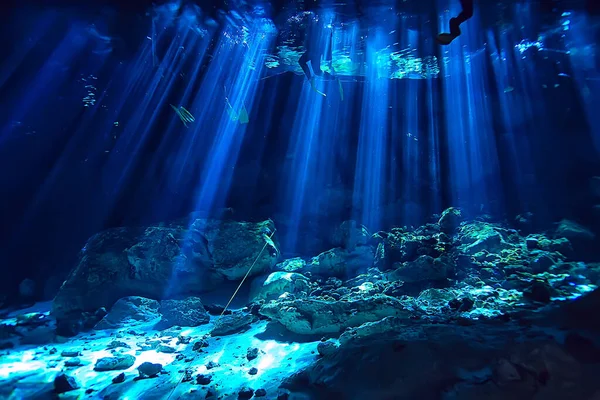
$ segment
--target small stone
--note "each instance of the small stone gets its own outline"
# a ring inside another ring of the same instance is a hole
[[[62,357],[76,357],[80,355],[80,352],[78,351],[62,351],[61,354]]]
[[[175,353],[176,349],[170,346],[161,344],[162,345],[157,346],[156,350],[157,352],[170,354],[171,353]]]
[[[132,367],[136,360],[134,356],[130,355],[121,355],[123,356],[111,357],[105,357],[98,360],[96,362],[94,369],[96,371],[124,370]]]
[[[184,372],[184,376],[182,380],[182,382],[189,382],[192,380],[192,376],[193,372],[191,369],[186,369]]]
[[[126,343],[121,341],[113,340],[107,347],[107,349],[111,349],[122,348],[130,349],[130,346]]]
[[[69,376],[63,373],[61,373],[55,377],[54,382],[54,389],[55,393],[59,394],[74,390],[80,388],[75,378]]]
[[[248,348],[246,358],[250,361],[257,358],[259,353],[259,349],[255,347],[253,348]]]
[[[239,400],[248,399],[252,398],[252,397],[254,394],[254,390],[250,388],[244,387],[238,393],[238,398]]]
[[[221,365],[213,361],[210,361],[210,362],[206,364],[207,371],[208,370],[209,370],[220,366]]]
[[[266,396],[266,390],[261,388],[256,390],[254,396],[257,397],[262,397]]]
[[[212,375],[200,374],[196,377],[196,380],[197,384],[203,385],[207,385],[211,383],[212,379]]]
[[[177,339],[177,344],[189,344],[192,338],[191,336],[187,336],[180,335]]]
[[[142,377],[154,377],[156,376],[161,372],[163,368],[162,364],[158,363],[143,362],[138,368],[139,376]]]
[[[125,375],[124,373],[120,373],[120,374],[113,378],[112,381],[114,384],[121,383],[125,381]]]
[[[209,345],[207,341],[203,339],[200,339],[193,344],[193,346],[192,350],[197,352],[201,352],[203,347],[208,347]]]
[[[65,361],[65,366],[68,367],[74,367],[79,366],[81,365],[81,361],[78,357],[74,357]]]
[[[248,372],[248,374],[252,375],[256,375],[258,373],[258,369],[254,367],[252,367]]]
[[[57,349],[55,348],[50,348],[49,353],[49,354],[53,355],[51,354],[55,354],[57,353]]]

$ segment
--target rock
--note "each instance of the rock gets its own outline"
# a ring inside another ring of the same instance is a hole
[[[499,359],[494,369],[495,381],[500,385],[506,385],[514,381],[520,381],[523,377],[519,373],[515,365],[505,359]]]
[[[254,394],[255,397],[262,397],[266,396],[267,393],[266,390],[261,388],[262,389],[257,389]]]
[[[210,322],[210,317],[208,313],[205,309],[200,298],[196,297],[189,297],[183,300],[164,300],[160,302],[160,310],[162,317],[158,324],[155,327],[155,329],[163,330],[174,326],[189,327],[195,327]]]
[[[219,316],[224,312],[225,315],[230,314],[233,312],[230,310],[225,310],[225,306],[218,304],[209,304],[204,306],[206,310],[210,315]]]
[[[184,344],[188,344],[191,342],[192,338],[191,336],[179,335],[177,338],[177,345]]]
[[[121,355],[113,357],[106,357],[98,359],[94,367],[95,372],[96,371],[124,370],[133,366],[135,362],[135,357],[131,355]]]
[[[208,240],[213,262],[213,270],[218,274],[229,280],[239,280],[245,276],[250,266],[254,264],[251,275],[257,275],[264,271],[273,268],[280,254],[277,246],[273,240],[269,238],[275,228],[273,222],[269,220],[264,222],[254,223],[230,221],[213,221],[197,220],[192,226],[192,230],[203,232]]]
[[[329,340],[324,342],[320,342],[317,346],[317,350],[318,354],[324,357],[330,355],[334,354],[337,350],[337,346],[338,347],[334,341]]]
[[[443,281],[447,279],[449,275],[448,261],[440,258],[435,259],[424,254],[412,262],[407,262],[399,265],[397,269],[387,274],[387,278],[392,281],[400,280],[408,283],[430,281]]]
[[[559,222],[555,232],[555,237],[563,237],[567,239],[574,244],[580,243],[581,244],[586,244],[591,241],[595,240],[595,234],[585,227],[573,221],[564,219]]]
[[[544,282],[538,281],[533,281],[523,292],[523,296],[533,301],[541,302],[542,303],[546,303],[550,302],[551,298],[551,290],[548,284]]]
[[[65,350],[61,352],[61,357],[77,357],[81,355],[81,352],[79,351],[71,351]]]
[[[429,399],[444,398],[450,390],[452,399],[532,399],[588,399],[590,394],[597,390],[597,382],[588,382],[596,366],[585,366],[585,370],[541,330],[505,321],[485,322],[463,325],[452,323],[409,323],[391,317],[347,330],[340,338],[341,345],[333,356],[321,358],[304,370],[285,380],[281,385],[287,389],[309,393],[309,398],[369,399]],[[491,360],[504,360],[492,365]],[[523,338],[517,344],[515,338]],[[411,362],[403,363],[408,358]]]
[[[160,304],[158,301],[138,296],[130,296],[119,299],[111,308],[110,311],[95,327],[95,329],[114,329],[124,327],[131,327],[152,322],[161,317],[159,312]]]
[[[220,365],[217,363],[213,361],[209,361],[206,365],[207,370],[208,370],[219,367]]]
[[[176,352],[176,349],[173,347],[167,345],[161,344],[156,347],[156,352],[161,353],[171,354]]]
[[[189,224],[188,218],[161,226],[153,226],[145,228],[114,228],[97,234],[90,238],[80,254],[79,261],[60,289],[53,303],[53,313],[59,321],[74,312],[89,311],[105,306],[110,307],[122,296],[144,296],[154,298],[172,297],[214,288],[220,279],[236,280],[241,279],[256,259],[252,274],[257,275],[273,267],[279,255],[279,250],[270,236],[274,229],[273,221],[254,223],[198,219]],[[178,280],[178,285],[170,285],[174,278]]]
[[[74,378],[63,373],[60,373],[55,377],[54,382],[54,392],[58,394],[66,393],[66,392],[78,389],[79,387],[78,383]]]
[[[27,300],[33,298],[35,295],[36,286],[35,282],[31,279],[27,278],[22,281],[19,285],[19,295],[22,299]]]
[[[455,291],[444,289],[431,288],[422,291],[417,298],[416,301],[419,307],[424,310],[430,312],[438,312],[444,307],[448,306],[448,303],[451,302],[457,298],[457,294]]]
[[[202,339],[199,339],[199,340],[195,342],[192,349],[194,350],[192,351],[201,351],[202,348],[210,346],[209,345],[209,344],[206,340]]]
[[[254,367],[252,367],[248,372],[249,375],[256,375],[258,373],[258,369]]]
[[[148,377],[154,377],[158,375],[163,369],[163,368],[162,364],[158,363],[143,362],[138,368],[139,376],[143,378]]]
[[[114,340],[110,342],[106,348],[109,350],[113,349],[120,348],[130,349],[130,347],[127,343],[115,340]]]
[[[249,362],[250,361],[257,358],[259,353],[259,349],[255,347],[251,348],[248,348],[246,356]]]
[[[548,271],[554,264],[555,263],[553,259],[547,255],[544,255],[544,254],[537,257],[532,261],[530,265],[532,272],[538,274],[538,273],[542,273]]]
[[[223,336],[238,332],[246,328],[253,322],[255,317],[251,314],[246,313],[242,311],[235,311],[229,315],[225,315],[216,321],[211,332],[211,336]]]
[[[528,249],[535,249],[539,246],[538,241],[535,237],[527,237],[526,240],[526,245]]]
[[[203,385],[207,385],[211,383],[212,379],[212,377],[211,375],[203,374],[199,374],[198,376],[197,374],[196,380],[197,384]]]
[[[442,231],[447,233],[451,233],[459,226],[463,219],[460,209],[451,207],[442,212],[438,222]]]
[[[77,357],[73,357],[73,358],[66,360],[64,364],[67,367],[73,367],[80,366],[81,364],[81,360]]]
[[[312,259],[307,263],[306,270],[315,275],[327,277],[331,276],[340,277],[345,277],[349,275],[353,275],[358,271],[365,271],[373,266],[374,258],[374,250],[369,246],[358,246],[352,252],[339,248],[335,248],[322,253]]]
[[[367,244],[370,238],[369,232],[364,226],[357,223],[356,221],[349,220],[343,222],[334,232],[332,236],[331,241],[334,246],[343,248],[349,251],[353,251],[358,246],[363,246]]]
[[[473,255],[484,250],[489,252],[498,254],[503,250],[515,248],[515,245],[507,242],[508,236],[506,230],[494,224],[479,221],[467,224],[460,227],[458,240],[460,244],[459,249],[462,253]]]
[[[295,294],[309,291],[309,280],[304,276],[298,273],[295,273],[276,271],[267,276],[258,277],[253,280],[250,291],[250,301],[254,302],[262,300],[273,300],[279,298],[282,294],[286,292],[291,294]]]
[[[300,272],[304,270],[306,266],[305,260],[299,257],[287,259],[277,264],[273,268],[274,271],[293,272]]]
[[[238,393],[238,399],[240,400],[244,400],[252,398],[254,394],[254,390],[250,388],[244,387]]]
[[[289,393],[287,392],[280,392],[279,394],[278,392],[277,400],[288,400],[289,398]]]
[[[120,374],[113,378],[112,381],[114,384],[121,383],[125,381],[125,375],[124,373],[120,373]]]
[[[302,299],[291,301],[275,302],[263,305],[260,310],[261,314],[279,322],[290,331],[299,334],[319,334],[338,333],[349,327],[357,326],[370,321],[374,321],[389,316],[400,316],[408,318],[410,314],[401,301],[395,298],[383,295],[377,295],[368,298],[348,301],[325,301],[313,299]]]

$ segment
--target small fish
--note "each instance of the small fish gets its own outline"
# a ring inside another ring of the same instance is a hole
[[[194,116],[186,109],[183,106],[177,107],[171,104],[170,106],[171,106],[183,123],[185,127],[188,127],[187,124],[188,123],[194,122],[195,120]]]
[[[563,77],[569,77],[571,76],[565,73],[559,73],[558,76]]]
[[[116,121],[112,124],[116,127],[119,126],[119,122],[117,121]]]
[[[514,91],[514,88],[510,86],[509,86],[504,89],[504,93],[508,93]]]

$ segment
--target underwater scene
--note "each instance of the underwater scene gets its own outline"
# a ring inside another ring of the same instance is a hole
[[[45,1],[3,2],[0,19],[0,223],[0,400],[41,399],[172,400],[178,399],[359,400],[600,400],[600,2],[587,0],[157,0]]]

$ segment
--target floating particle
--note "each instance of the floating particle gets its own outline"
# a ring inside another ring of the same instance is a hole
[[[559,73],[558,76],[563,77],[569,77],[571,76],[565,73]]]
[[[119,126],[119,122],[117,121],[116,121],[112,124],[116,127]]]
[[[504,89],[504,93],[508,93],[514,91],[514,88],[510,86],[509,86]]]

